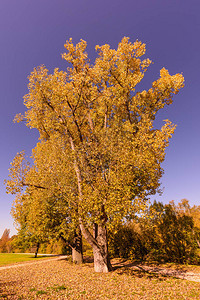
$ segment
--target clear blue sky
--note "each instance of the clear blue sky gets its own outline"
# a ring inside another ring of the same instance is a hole
[[[91,58],[95,57],[94,45],[108,43],[115,48],[123,36],[129,36],[132,42],[138,39],[147,44],[147,56],[155,62],[148,70],[144,84],[146,89],[150,87],[150,82],[158,78],[160,69],[165,66],[171,74],[182,72],[185,78],[185,87],[174,99],[174,103],[160,113],[158,123],[167,118],[178,125],[175,133],[166,152],[166,159],[163,165],[165,173],[162,179],[164,190],[162,197],[157,196],[152,197],[165,203],[173,199],[177,203],[183,198],[189,198],[191,205],[200,205],[200,102],[199,98],[200,76],[200,0],[188,0],[76,0],[72,1],[60,0],[0,0],[0,101],[1,105],[0,116],[0,237],[5,228],[10,228],[13,235],[13,221],[10,216],[11,203],[15,197],[6,194],[3,182],[8,176],[8,170],[10,163],[18,151],[25,150],[29,156],[32,148],[36,145],[38,135],[36,131],[28,129],[24,124],[13,124],[13,119],[16,114],[24,111],[23,95],[27,93],[27,77],[34,67],[43,64],[51,71],[57,66],[63,70],[66,66],[60,54],[64,52],[64,42],[71,37],[76,43],[82,38],[88,42],[88,52]]]

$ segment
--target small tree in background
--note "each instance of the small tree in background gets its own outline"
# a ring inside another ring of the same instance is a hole
[[[10,239],[10,229],[5,229],[0,240],[0,251],[1,253],[10,252],[10,247],[9,243]]]
[[[25,153],[21,152],[16,155],[9,170],[9,180],[5,181],[7,188],[7,192],[16,195],[11,212],[19,231],[20,240],[24,239],[24,245],[28,243],[34,246],[47,242],[52,239],[57,240],[61,238],[64,243],[72,249],[72,258],[75,263],[83,263],[82,248],[82,239],[76,213],[76,207],[70,203],[74,203],[74,196],[78,193],[71,182],[71,189],[69,190],[68,180],[72,181],[70,174],[63,176],[67,163],[62,152],[56,153],[52,150],[56,149],[55,144],[60,142],[57,140],[52,142],[48,140],[44,143],[39,143],[33,151],[33,159],[34,164],[31,168],[29,163],[25,158]],[[52,168],[52,160],[54,163],[54,168]]]

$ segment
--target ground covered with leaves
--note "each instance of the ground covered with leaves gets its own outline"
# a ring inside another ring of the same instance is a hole
[[[93,270],[93,264],[89,262],[79,266],[71,263],[65,259],[58,261],[54,260],[41,263],[30,264],[26,263],[22,266],[8,269],[0,269],[0,298],[3,299],[90,299],[179,299],[199,299],[200,291],[200,282],[195,282],[179,279],[163,274],[153,272],[143,268],[128,264],[124,264],[116,260],[112,262],[114,266],[114,271],[107,274],[95,273]]]

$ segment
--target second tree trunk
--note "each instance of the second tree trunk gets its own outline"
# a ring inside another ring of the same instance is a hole
[[[101,272],[106,273],[112,270],[112,267],[110,261],[108,252],[107,233],[106,226],[104,225],[94,224],[94,236],[97,242],[97,245],[93,245],[94,265],[94,270],[97,272]]]

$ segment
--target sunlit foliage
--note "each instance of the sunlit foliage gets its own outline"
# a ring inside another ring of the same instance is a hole
[[[106,232],[105,225],[114,226],[121,223],[124,218],[131,217],[140,210],[144,210],[148,196],[154,194],[158,191],[163,170],[160,165],[165,157],[165,150],[176,126],[166,119],[163,126],[159,129],[154,128],[154,120],[159,110],[172,103],[172,96],[177,93],[183,86],[184,78],[180,73],[172,76],[164,67],[160,72],[160,77],[152,83],[152,88],[137,93],[136,87],[143,77],[151,62],[148,58],[140,59],[145,53],[145,44],[138,41],[131,43],[128,38],[124,37],[116,50],[111,49],[109,45],[95,46],[98,55],[93,65],[89,61],[86,51],[86,42],[82,40],[75,46],[71,39],[65,43],[66,53],[61,57],[72,65],[65,71],[60,71],[57,67],[51,75],[45,66],[36,67],[29,77],[29,92],[24,98],[24,103],[27,108],[24,116],[20,115],[16,117],[17,122],[25,118],[28,127],[38,129],[40,136],[40,141],[33,153],[37,171],[37,163],[44,161],[44,172],[40,168],[37,178],[37,183],[31,183],[37,185],[39,180],[45,188],[50,185],[57,186],[65,196],[67,200],[66,209],[71,220],[78,220],[82,233],[93,247],[94,255],[99,263],[101,257],[103,265],[108,264]],[[105,266],[96,268],[96,270],[106,272],[110,267]],[[49,146],[51,150],[42,154],[42,146],[46,150]],[[95,233],[93,236],[90,230],[91,226],[95,226]],[[29,179],[35,181],[35,177],[29,172]],[[52,175],[46,181],[45,172]]]

